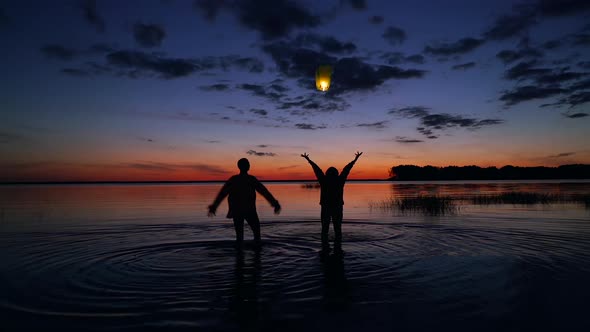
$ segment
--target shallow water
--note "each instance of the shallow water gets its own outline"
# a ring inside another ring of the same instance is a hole
[[[263,245],[259,250],[247,242],[242,252],[234,248],[233,224],[225,217],[225,202],[214,218],[206,218],[206,209],[219,189],[220,184],[141,185],[0,186],[0,314],[4,331],[50,328],[81,330],[161,330],[178,329],[216,331],[239,330],[302,330],[335,329],[353,332],[365,327],[376,331],[449,329],[460,330],[590,330],[590,320],[586,311],[590,288],[590,211],[578,204],[462,206],[457,216],[403,215],[369,208],[370,203],[390,197],[424,194],[458,195],[512,191],[563,193],[590,193],[590,183],[473,182],[467,183],[350,183],[345,186],[344,255],[319,256],[319,191],[295,183],[266,185],[284,207],[278,217],[261,197],[257,200],[262,223]],[[246,226],[246,240],[252,236]]]

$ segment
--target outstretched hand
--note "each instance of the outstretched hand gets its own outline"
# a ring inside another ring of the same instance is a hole
[[[358,152],[358,150],[355,154],[355,160],[356,160],[361,156],[363,152]]]
[[[309,155],[310,154],[305,153],[301,154],[301,157],[306,158],[304,159],[309,160]]]
[[[278,213],[279,215],[281,211],[281,207],[280,204],[277,203],[274,207],[274,214],[278,215]]]

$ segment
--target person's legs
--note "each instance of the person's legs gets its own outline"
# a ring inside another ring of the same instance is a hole
[[[334,207],[331,212],[335,236],[335,244],[341,244],[342,238],[342,233],[341,229],[343,216],[343,207],[341,206],[337,206],[339,207]]]
[[[246,219],[247,222],[251,229],[253,233],[255,242],[260,243],[261,239],[260,224],[259,218],[256,212],[253,212],[255,213],[249,215]]]
[[[243,241],[244,219],[243,217],[234,216],[233,219],[234,226],[236,235],[236,242],[240,245]]]
[[[328,238],[330,219],[331,215],[330,210],[327,206],[322,205],[321,208],[321,236],[322,244],[327,244],[328,242]]]

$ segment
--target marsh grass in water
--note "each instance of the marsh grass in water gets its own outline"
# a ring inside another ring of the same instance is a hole
[[[477,195],[463,199],[475,205],[487,205],[508,204],[525,205],[542,204],[559,203],[566,202],[567,198],[558,194],[548,193],[520,192],[505,192],[505,193],[486,195]]]
[[[449,196],[427,195],[421,195],[413,197],[408,197],[392,198],[383,201],[370,203],[370,207],[371,209],[375,208],[385,210],[393,210],[398,211],[404,214],[407,213],[414,213],[437,216],[442,215],[456,214],[458,212],[459,208],[454,200]]]
[[[421,195],[409,197],[393,197],[382,201],[369,203],[369,207],[373,209],[390,210],[399,212],[403,214],[408,213],[415,213],[434,216],[455,214],[460,210],[460,206],[468,204],[485,206],[488,205],[500,205],[504,204],[521,205],[543,205],[556,204],[575,203],[584,205],[586,209],[590,209],[590,194],[570,194],[572,195],[549,193],[521,192],[505,192],[497,194],[489,194],[469,196],[459,196]]]
[[[525,205],[533,205],[540,204],[544,205],[555,204],[576,203],[584,205],[586,208],[590,208],[590,194],[570,194],[546,193],[524,192],[507,192],[503,193],[490,195],[478,195],[469,197],[457,198],[475,205],[497,205],[502,204]]]
[[[577,203],[584,204],[584,205],[586,209],[590,209],[590,194],[582,194],[578,195],[574,195],[572,196],[572,200]]]
[[[316,183],[304,183],[300,186],[304,189],[320,189],[321,187],[319,183],[315,182]]]

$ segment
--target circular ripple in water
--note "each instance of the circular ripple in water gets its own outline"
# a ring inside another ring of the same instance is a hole
[[[553,296],[578,280],[576,276],[588,276],[587,243],[584,233],[549,230],[536,234],[523,228],[482,228],[447,224],[429,225],[350,222],[343,225],[344,255],[322,259],[319,254],[319,222],[278,222],[263,224],[263,246],[259,251],[247,243],[243,252],[234,249],[233,228],[229,223],[209,227],[188,225],[125,226],[58,233],[31,233],[21,237],[2,236],[0,279],[0,310],[16,324],[30,323],[34,327],[62,325],[64,319],[81,328],[106,325],[115,328],[139,328],[143,326],[187,326],[200,328],[233,329],[248,316],[247,324],[256,324],[262,314],[273,319],[304,322],[329,308],[372,315],[374,308],[404,310],[406,317],[458,315],[475,318],[491,306],[499,313],[518,309],[523,297],[543,286],[534,284],[543,281],[557,283]],[[588,287],[580,287],[578,294],[588,294]]]

